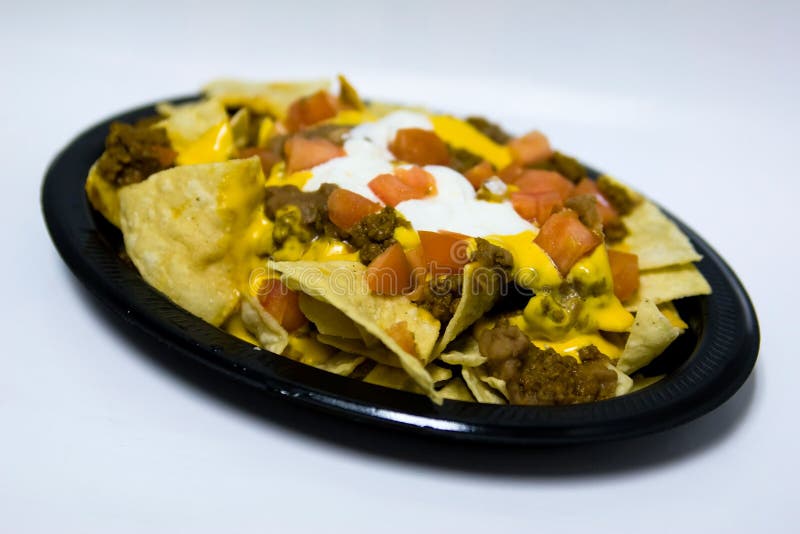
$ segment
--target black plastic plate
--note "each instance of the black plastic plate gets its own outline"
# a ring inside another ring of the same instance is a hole
[[[142,280],[136,269],[120,257],[121,234],[89,207],[83,186],[90,167],[101,153],[111,120],[132,121],[156,113],[152,104],[122,114],[94,126],[76,138],[55,159],[46,174],[42,190],[42,207],[49,232],[64,261],[83,284],[105,305],[151,337],[227,375],[280,396],[342,416],[379,425],[469,440],[549,444],[572,443],[632,437],[664,430],[699,417],[723,403],[743,384],[755,364],[759,343],[759,330],[754,310],[741,283],[719,255],[692,230],[673,218],[704,257],[698,266],[714,290],[712,296],[683,299],[675,304],[691,328],[646,370],[652,375],[667,373],[666,378],[647,388],[619,398],[594,403],[559,407],[501,406],[452,401],[436,406],[423,396],[397,391],[334,375],[255,348],[189,314]],[[197,96],[179,99],[174,102],[193,100]]]

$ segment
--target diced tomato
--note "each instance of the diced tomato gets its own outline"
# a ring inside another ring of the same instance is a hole
[[[278,279],[266,279],[262,283],[258,291],[257,297],[264,310],[276,320],[289,332],[296,330],[306,324],[307,320],[300,309],[299,304],[299,293],[290,289]]]
[[[287,166],[286,171],[290,173],[311,168],[334,158],[346,155],[345,151],[340,147],[329,141],[321,138],[307,139],[299,136],[295,136],[286,141],[285,148],[287,155]]]
[[[534,242],[542,248],[550,257],[558,268],[562,275],[566,275],[575,263],[601,243],[601,238],[581,223],[576,213],[571,210],[563,210],[550,216],[542,226]]]
[[[418,231],[426,268],[434,276],[458,273],[468,261],[467,241],[465,237],[459,234],[442,232]]]
[[[338,227],[344,230],[348,230],[366,216],[380,211],[381,207],[378,203],[372,201],[361,195],[343,188],[337,188],[332,191],[328,198],[327,205],[329,219]]]
[[[510,184],[514,182],[518,178],[522,175],[525,170],[523,166],[519,164],[512,163],[499,171],[498,175],[505,183]]]
[[[299,130],[335,116],[338,110],[338,100],[332,95],[326,91],[322,90],[309,96],[301,98],[291,104],[288,110],[284,124],[289,132],[295,132]]]
[[[244,148],[239,150],[239,157],[244,159],[254,156],[258,156],[261,162],[261,165],[264,173],[268,176],[273,166],[274,165],[282,160],[281,156],[273,150],[267,148],[253,147]]]
[[[413,165],[407,168],[397,168],[394,173],[400,180],[413,189],[417,191],[424,192],[425,196],[436,193],[436,182],[434,177],[429,173],[417,165]]]
[[[390,144],[389,148],[397,159],[418,165],[447,165],[450,160],[449,152],[445,143],[432,131],[416,128],[399,129],[394,139]]]
[[[476,191],[478,190],[484,181],[495,175],[493,166],[487,161],[483,161],[468,170],[463,174],[470,182]]]
[[[412,355],[416,356],[417,352],[414,334],[408,329],[408,325],[406,321],[401,321],[394,324],[387,330],[387,334],[406,352]]]
[[[608,255],[613,279],[614,291],[615,295],[623,302],[629,299],[635,294],[639,287],[639,279],[638,256],[634,254],[608,249]]]
[[[527,165],[545,160],[552,155],[553,152],[546,136],[536,130],[521,137],[511,140],[508,144],[514,162],[524,165]]]
[[[554,191],[547,191],[538,193],[515,192],[511,194],[511,199],[512,205],[518,214],[523,218],[540,226],[544,223],[551,214],[562,206],[562,200],[559,194]]]
[[[431,175],[419,167],[413,167],[409,169],[397,169],[394,174],[383,174],[376,177],[367,184],[378,198],[386,204],[393,207],[406,200],[424,198],[436,191],[435,180]]]
[[[619,214],[602,194],[594,181],[584,177],[577,185],[573,191],[573,196],[584,194],[592,194],[597,200],[597,208],[603,224],[608,224],[619,219]]]
[[[520,191],[528,193],[540,193],[553,191],[559,194],[562,201],[567,199],[573,191],[575,186],[568,180],[556,172],[543,170],[526,170],[512,183],[518,187]]]
[[[411,290],[412,284],[412,268],[401,245],[396,242],[378,256],[368,265],[366,275],[370,291],[377,294],[390,296],[403,294]]]
[[[374,194],[385,204],[393,207],[405,200],[419,198],[423,198],[426,194],[422,194],[406,184],[393,174],[380,174],[367,184]]]

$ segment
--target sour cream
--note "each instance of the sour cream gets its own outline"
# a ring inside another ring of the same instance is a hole
[[[436,181],[436,194],[423,199],[406,200],[395,207],[412,225],[414,229],[434,231],[444,230],[476,237],[492,235],[510,235],[536,228],[520,217],[509,202],[496,203],[478,200],[471,184],[464,176],[448,167],[431,165],[423,167]],[[379,174],[391,173],[395,167],[393,154],[387,149],[398,130],[407,128],[434,129],[431,120],[425,114],[409,111],[396,111],[376,121],[355,126],[348,134],[344,146],[345,156],[333,159],[310,169],[311,177],[304,185],[303,191],[315,191],[324,183],[332,183],[375,201],[379,201],[367,184]]]
[[[424,166],[425,170],[435,177],[437,188],[437,194],[423,199],[406,200],[395,207],[412,225],[414,229],[433,231],[445,230],[476,237],[484,237],[490,235],[510,235],[535,228],[530,223],[520,217],[509,202],[496,203],[476,199],[473,187],[464,176],[448,167],[438,166]]]

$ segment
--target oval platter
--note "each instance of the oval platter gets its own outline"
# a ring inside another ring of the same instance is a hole
[[[704,258],[696,265],[712,287],[712,296],[685,298],[675,303],[690,328],[646,369],[650,375],[667,374],[660,382],[625,396],[588,404],[549,407],[501,406],[448,400],[437,407],[424,396],[390,389],[329,373],[256,348],[184,311],[144,281],[133,266],[120,255],[122,240],[120,232],[91,209],[83,189],[89,168],[100,155],[112,120],[131,122],[156,112],[151,104],[121,114],[93,126],[73,140],[53,161],[45,176],[41,195],[42,209],[51,238],[66,264],[92,294],[145,336],[153,337],[183,355],[243,382],[242,387],[253,386],[287,400],[371,424],[414,432],[467,440],[543,444],[564,444],[634,437],[668,429],[708,413],[731,397],[747,379],[756,361],[760,334],[755,312],[743,286],[725,262],[699,235],[669,214]],[[177,104],[199,98],[193,96],[171,100]]]

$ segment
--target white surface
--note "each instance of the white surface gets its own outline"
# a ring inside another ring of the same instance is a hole
[[[271,9],[260,4],[136,2],[134,11],[117,2],[26,2],[4,5],[0,22],[0,146],[4,205],[1,219],[3,348],[0,391],[0,532],[423,532],[565,532],[590,525],[593,532],[791,532],[797,528],[798,461],[797,246],[797,183],[799,10],[797,2],[736,4],[588,2],[582,5],[412,2],[284,2]],[[325,74],[345,71],[366,95],[432,104],[458,112],[480,110],[516,128],[541,127],[556,145],[635,184],[701,232],[733,266],[749,290],[761,320],[762,342],[757,372],[729,404],[693,424],[650,438],[589,448],[542,450],[475,449],[448,443],[424,443],[388,433],[366,433],[338,420],[319,416],[302,426],[294,408],[203,386],[202,376],[158,362],[159,347],[126,337],[71,276],[50,244],[39,210],[39,186],[48,162],[77,132],[113,112],[168,95],[187,93],[218,74],[262,78]]]

